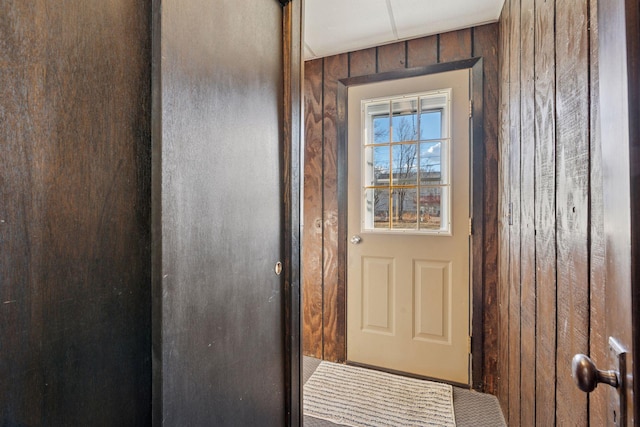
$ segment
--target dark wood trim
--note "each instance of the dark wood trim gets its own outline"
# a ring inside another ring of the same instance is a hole
[[[302,413],[301,314],[300,268],[300,155],[302,136],[302,78],[303,72],[302,49],[302,9],[301,2],[280,1],[284,4],[283,15],[283,58],[284,80],[284,117],[283,140],[284,242],[284,268],[285,352],[286,362],[285,379],[287,394],[286,398],[287,422],[289,426],[301,426],[303,417]]]
[[[339,270],[341,266],[333,260],[338,259],[338,217],[337,174],[337,91],[340,79],[348,77],[348,54],[339,54],[324,59],[323,100],[323,163],[322,167],[323,175],[323,239],[325,243],[322,250],[323,258],[323,360],[345,361],[345,347],[344,336],[340,332],[346,329],[345,288],[340,286]],[[337,242],[334,244],[325,244],[328,242]]]
[[[499,164],[498,141],[498,100],[499,96],[498,73],[498,25],[487,25],[473,29],[473,57],[483,57],[483,105],[482,109],[484,118],[484,218],[482,222],[483,244],[482,242],[483,254],[483,326],[482,335],[483,371],[484,375],[482,391],[492,394],[496,392],[499,336],[498,329],[498,293],[497,276],[498,266],[497,262],[498,246],[498,168]]]
[[[162,305],[162,197],[162,125],[161,32],[161,0],[152,0],[152,25],[151,88],[152,92],[151,121],[151,296],[151,313],[152,385],[151,420],[154,427],[162,424],[163,412],[163,381],[162,366],[163,362]]]
[[[472,68],[482,58],[471,58],[453,62],[433,64],[428,66],[411,68],[378,73],[340,79],[339,83],[347,87],[390,80],[420,76],[468,68]]]
[[[484,385],[484,286],[483,280],[484,274],[484,256],[485,252],[484,243],[484,205],[485,195],[484,190],[485,168],[484,162],[485,158],[484,127],[483,74],[484,62],[480,57],[471,68],[471,92],[473,101],[472,108],[471,134],[472,154],[472,196],[471,208],[472,220],[471,267],[470,272],[472,284],[472,388],[483,391]]]
[[[339,80],[337,110],[338,147],[337,160],[338,174],[337,191],[338,195],[339,229],[338,239],[339,245],[339,263],[346,266],[347,214],[347,184],[346,179],[348,175],[347,150],[347,97],[348,87],[365,84],[471,68],[471,89],[473,100],[473,114],[471,125],[471,138],[473,163],[471,172],[472,180],[472,205],[471,210],[474,220],[474,230],[472,242],[471,281],[472,302],[472,371],[471,386],[478,390],[483,390],[483,309],[483,259],[484,183],[484,138],[483,105],[483,58],[472,58],[459,61],[435,64],[427,66],[347,78]],[[340,281],[346,285],[346,268],[340,269]]]

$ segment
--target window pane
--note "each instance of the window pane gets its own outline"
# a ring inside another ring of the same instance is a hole
[[[364,165],[364,180],[363,185],[366,187],[372,186],[389,185],[389,167],[390,159],[389,155],[390,151],[390,146],[370,146],[365,148],[364,153],[365,158]]]
[[[392,229],[397,230],[413,230],[417,229],[417,211],[416,200],[417,190],[413,188],[411,189],[397,189],[393,190],[392,209]]]
[[[392,152],[393,156],[392,161],[392,172],[393,176],[392,185],[417,185],[418,154],[417,152],[417,144],[400,144],[392,146]]]
[[[417,99],[401,99],[403,100],[394,101],[392,105],[393,112],[392,125],[393,142],[413,141],[417,140],[418,136],[417,107]]]
[[[448,232],[450,228],[449,196],[450,172],[450,146],[448,117],[451,89],[367,101],[363,103],[365,120],[364,125],[362,160],[363,230],[384,232],[396,230],[432,233]]]
[[[421,139],[436,139],[449,137],[448,117],[447,113],[450,107],[449,102],[450,92],[445,92],[421,97],[420,102],[421,111],[427,116],[421,118],[421,129],[424,127],[424,132],[421,130]],[[422,121],[426,119],[426,124]]]
[[[448,205],[447,200],[448,194],[447,187],[431,187],[429,188],[421,188],[420,192],[419,209],[419,215],[420,229],[424,229],[438,231],[448,231],[449,224],[447,208]]]
[[[446,183],[446,160],[445,162],[446,156],[442,148],[447,144],[440,141],[436,142],[420,143],[420,185],[437,185]]]
[[[389,189],[365,189],[365,220],[364,229],[370,230],[375,229],[389,229],[389,210],[390,206],[389,201]]]
[[[369,119],[365,120],[366,126],[366,138],[363,140],[365,145],[368,145],[376,143],[390,143],[390,100],[381,101],[369,102],[365,104],[365,116]]]
[[[434,139],[438,139],[442,138],[442,115],[441,111],[430,111],[424,112],[420,115],[420,140]]]

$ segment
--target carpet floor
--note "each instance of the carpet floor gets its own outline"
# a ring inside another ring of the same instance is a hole
[[[453,387],[453,398],[455,418],[457,427],[507,427],[496,397],[492,395],[480,393],[473,391],[457,387]],[[308,380],[321,362],[318,358],[304,357],[303,366],[303,378],[304,384]],[[326,427],[339,426],[339,424],[335,424],[328,421],[311,417],[304,415],[304,427]]]

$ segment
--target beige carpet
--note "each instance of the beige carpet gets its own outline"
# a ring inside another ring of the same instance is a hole
[[[304,411],[305,415],[330,421],[337,424],[360,427],[443,426],[455,426],[455,419],[453,411],[452,389],[450,385],[404,377],[362,368],[326,362],[322,362],[304,385]]]

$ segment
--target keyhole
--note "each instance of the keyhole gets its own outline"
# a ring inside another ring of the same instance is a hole
[[[280,275],[282,271],[282,263],[278,261],[275,266],[274,270],[276,274],[276,275]]]
[[[613,419],[614,423],[617,423],[617,415],[615,409],[613,412]]]

